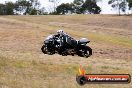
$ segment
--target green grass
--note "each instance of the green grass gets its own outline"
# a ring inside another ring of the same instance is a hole
[[[6,68],[15,69],[19,69],[21,70],[25,69],[34,70],[41,72],[47,73],[49,75],[56,75],[63,74],[74,75],[76,74],[78,69],[78,65],[73,65],[75,64],[71,65],[66,64],[62,65],[59,65],[48,62],[50,63],[48,63],[44,62],[46,63],[43,62],[43,64],[41,61],[29,60],[30,61],[15,59],[11,59],[11,58],[9,59],[4,57],[0,57],[0,68],[5,68],[4,70],[6,70]]]
[[[62,88],[80,88],[80,87],[76,82],[75,78],[78,73],[79,66],[80,65],[71,63],[67,64],[56,64],[53,62],[47,62],[37,59],[31,59],[27,60],[16,58],[9,58],[1,56],[0,57],[0,87],[6,86],[10,88],[22,88],[20,87],[29,88],[39,88],[43,87],[48,88],[55,88],[53,87]],[[92,64],[89,60],[89,64],[88,66],[84,65],[83,67],[86,71],[87,74],[96,73],[108,73],[109,70],[111,74],[112,73],[129,73],[129,69],[125,69],[121,67],[120,68],[115,66],[116,65],[111,66],[103,64],[101,65],[102,66],[98,65],[95,67],[96,64]],[[88,85],[85,85],[86,88],[90,87],[99,88],[103,88],[107,87],[110,88],[110,86],[108,85],[98,85],[100,84],[92,85],[90,83],[89,87]],[[97,63],[101,60],[97,60],[96,58],[95,62]],[[128,85],[121,85],[125,87]],[[103,61],[100,63],[104,63]],[[4,81],[3,79],[4,77]]]
[[[127,38],[116,36],[109,35],[103,34],[90,33],[86,36],[88,37],[92,40],[98,42],[96,41],[101,42],[111,44],[119,45],[127,47],[132,47],[132,39],[131,38]]]

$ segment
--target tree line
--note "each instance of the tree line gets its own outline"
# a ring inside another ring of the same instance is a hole
[[[69,3],[71,4],[67,3],[66,4],[64,3],[60,4],[62,5],[57,6],[56,10],[56,14],[65,14],[69,13],[73,14],[71,13],[80,14],[99,14],[101,11],[101,9],[97,4],[96,0],[85,0],[87,1],[81,0],[74,0],[73,3]]]
[[[43,12],[44,8],[40,8],[40,2],[37,0],[19,0],[14,3],[10,1],[9,2],[5,2],[5,4],[0,4],[0,15],[39,15],[44,14],[44,10]]]
[[[0,3],[0,15],[37,15],[54,14],[58,15],[67,14],[100,14],[101,10],[101,9],[97,4],[97,2],[101,2],[103,0],[75,0],[71,3],[63,3],[59,5],[56,4],[60,2],[57,0],[50,0],[48,1],[54,3],[54,10],[51,12],[46,12],[44,7],[41,7],[41,5],[39,1],[40,0],[18,0],[14,3],[10,1],[8,2],[3,3],[5,4]],[[127,9],[128,6],[130,11],[131,9],[132,11],[132,0],[108,0],[108,4],[112,6],[110,7],[117,9],[120,16],[121,11],[125,13]]]
[[[124,12],[126,15],[126,10],[130,9],[128,10],[131,10],[132,12],[132,0],[109,0],[108,3],[110,5],[112,6],[110,7],[117,9],[119,15],[122,13],[120,12]],[[128,9],[127,8],[128,6]]]

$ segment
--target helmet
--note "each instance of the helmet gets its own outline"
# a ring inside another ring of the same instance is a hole
[[[64,33],[64,31],[62,30],[58,30],[57,33],[60,34]]]

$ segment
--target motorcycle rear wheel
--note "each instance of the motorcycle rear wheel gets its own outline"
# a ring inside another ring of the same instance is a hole
[[[90,57],[92,54],[92,49],[88,46],[87,46],[83,49],[82,50],[82,56],[86,58]]]

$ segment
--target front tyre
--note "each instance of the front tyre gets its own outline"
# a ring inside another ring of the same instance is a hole
[[[43,45],[41,49],[41,51],[45,54],[51,55],[55,54],[55,52],[52,48],[48,49],[46,45]]]
[[[44,44],[41,48],[41,51],[45,54],[47,54],[47,49],[45,45]]]

